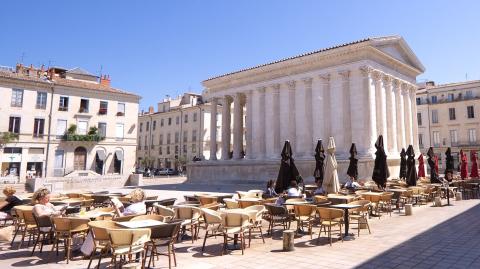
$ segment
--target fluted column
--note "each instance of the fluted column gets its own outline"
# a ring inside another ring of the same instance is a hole
[[[209,160],[217,160],[216,151],[217,153],[217,111],[218,101],[215,97],[211,101],[211,111],[210,116],[211,114],[210,123],[210,155]]]
[[[272,138],[274,142],[273,148],[273,152],[274,158],[280,158],[280,155],[282,147],[282,142],[280,139],[280,121],[281,123],[280,116],[280,94],[279,92],[280,88],[280,84],[274,84],[273,86],[272,84],[273,92],[272,90],[273,98],[273,136]]]
[[[234,142],[233,145],[233,158],[235,159],[239,159],[243,158],[241,153],[243,149],[243,107],[242,96],[239,92],[234,95],[234,108],[233,137]]]
[[[376,81],[375,86],[376,98],[377,106],[376,104],[377,118],[377,130],[378,134],[383,136],[384,147],[387,152],[388,150],[388,137],[386,121],[387,116],[386,113],[386,102],[385,91],[382,78],[383,74],[379,72],[375,72],[375,79]]]
[[[322,83],[319,97],[322,101],[322,110],[323,116],[318,115],[319,117],[319,126],[323,126],[323,132],[320,132],[322,136],[318,137],[323,140],[325,143],[332,134],[331,129],[331,117],[332,113],[330,109],[331,109],[329,103],[331,102],[330,97],[330,86],[331,74],[323,74],[318,76]]]
[[[342,81],[342,85],[343,103],[342,105],[344,113],[344,119],[343,123],[344,133],[344,139],[343,143],[344,147],[338,151],[341,153],[348,154],[349,146],[352,142],[352,136],[351,113],[351,105],[353,96],[351,95],[350,86],[350,70],[344,70],[339,72]]]
[[[253,140],[253,136],[252,132],[253,124],[252,101],[253,97],[252,92],[251,90],[245,92],[245,96],[246,116],[246,122],[245,126],[246,130],[246,139],[245,158],[248,159],[252,159],[254,158],[252,140]]]
[[[397,141],[398,151],[400,152],[403,147],[406,151],[407,145],[406,146],[405,126],[405,116],[404,118],[405,113],[403,97],[401,90],[401,84],[396,78],[393,82],[393,88],[394,90],[397,108],[396,112],[397,120],[396,118],[397,124]]]
[[[292,80],[287,82],[288,92],[288,96],[289,100],[288,105],[289,112],[287,113],[288,121],[288,138],[286,139],[290,140],[290,143],[293,148],[297,148],[297,135],[295,122],[297,110],[296,109],[297,106],[295,98],[296,81]]]
[[[305,132],[304,152],[304,156],[308,157],[312,157],[314,151],[313,128],[312,105],[312,87],[313,81],[312,77],[302,78],[304,84],[305,96],[304,102],[305,120],[305,128],[306,134]]]
[[[323,112],[325,102],[324,95],[323,86],[318,78],[314,78],[312,82],[312,96],[311,100],[312,104],[312,124],[313,128],[312,133],[312,137],[313,141],[312,142],[314,145],[318,139],[324,139],[324,118],[325,116]]]
[[[351,141],[348,143],[356,143],[357,151],[363,156],[365,156],[369,146],[372,145],[367,145],[368,137],[368,120],[367,113],[368,115],[369,104],[365,97],[368,94],[366,86],[368,82],[364,82],[365,78],[364,73],[360,70],[351,70],[350,75],[350,88],[351,86],[349,97],[350,95],[350,111]]]
[[[343,105],[344,103],[343,88],[343,84],[342,77],[339,72],[334,75],[336,76],[332,76],[332,82],[330,96],[330,109],[332,113],[331,127],[331,131],[334,137],[335,142],[336,146],[336,153],[337,157],[344,154],[346,152],[345,147],[346,147],[345,142],[344,118],[345,113]]]
[[[410,97],[408,91],[407,84],[403,83],[401,86],[402,93],[404,104],[404,110],[405,130],[405,138],[406,146],[410,145],[413,143],[412,138],[412,120],[411,111],[412,113],[411,106]]]
[[[388,140],[389,141],[388,146],[388,152],[392,155],[398,155],[397,146],[396,118],[396,107],[395,96],[393,92],[392,78],[386,74],[383,79],[385,88],[386,98],[386,103],[387,125],[386,123],[387,128]]]
[[[374,144],[376,140],[377,135],[376,118],[376,113],[375,82],[373,78],[373,69],[368,66],[361,66],[360,70],[363,76],[363,86],[365,90],[364,98],[366,99],[364,101],[367,109],[366,114],[366,124],[364,127],[367,131],[367,138],[365,142],[360,144],[357,150],[359,150],[359,154],[363,154],[370,157],[373,157],[375,152]]]
[[[296,139],[295,146],[293,149],[297,157],[301,157],[304,156],[306,149],[306,139],[307,135],[306,124],[307,126],[306,119],[305,100],[306,94],[305,83],[301,82],[296,83],[295,94],[295,119]]]
[[[274,158],[275,153],[274,150],[275,145],[274,134],[275,134],[274,127],[274,120],[275,116],[274,109],[274,103],[273,86],[268,86],[265,91],[265,126],[266,138],[265,142],[266,150],[266,158]]]
[[[253,151],[256,159],[263,159],[265,156],[265,87],[260,87],[253,92],[253,114],[255,117],[252,133],[253,135]]]
[[[229,153],[230,155],[231,133],[231,102],[230,97],[226,96],[225,96],[222,101],[222,136],[221,134],[222,139],[221,144],[222,142],[222,147],[221,151],[222,153],[221,158],[222,160],[226,160],[230,159]]]
[[[412,119],[412,133],[413,145],[416,152],[419,152],[418,133],[417,109],[416,98],[416,90],[415,86],[411,86],[409,91],[410,95],[410,102],[412,106],[411,121]]]

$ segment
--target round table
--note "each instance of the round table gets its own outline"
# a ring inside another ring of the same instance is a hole
[[[337,208],[345,210],[344,211],[345,232],[344,239],[347,238],[347,240],[350,236],[354,236],[354,234],[349,234],[349,210],[362,207],[361,205],[353,204],[335,204],[337,205],[332,205],[329,207],[333,208]]]

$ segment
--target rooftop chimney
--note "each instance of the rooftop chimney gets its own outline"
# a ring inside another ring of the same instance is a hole
[[[107,87],[110,87],[110,83],[111,81],[109,75],[104,75],[100,77],[100,84]]]
[[[149,112],[149,114],[153,114],[154,112],[154,107],[153,106],[149,106],[148,114]]]

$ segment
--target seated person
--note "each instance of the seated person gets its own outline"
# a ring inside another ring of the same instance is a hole
[[[62,212],[66,209],[67,205],[63,206],[55,206],[49,202],[50,200],[50,191],[46,188],[40,188],[34,193],[32,197],[32,201],[36,203],[33,208],[33,213],[36,217],[47,216],[58,216],[62,215]]]
[[[351,176],[350,176],[346,183],[345,183],[344,187],[347,189],[356,189],[362,186],[357,182],[357,179]]]
[[[20,199],[14,195],[16,191],[12,186],[8,186],[4,188],[3,193],[6,197],[4,201],[0,202],[0,220],[10,219],[11,218],[10,213],[11,209],[17,205],[21,205],[22,203]]]
[[[125,208],[124,207],[123,205],[118,199],[114,198],[111,201],[115,209],[118,216],[137,215],[142,214],[146,214],[146,205],[144,201],[146,197],[146,196],[143,190],[139,188],[136,188],[130,193],[131,199],[132,204],[131,204]]]
[[[265,199],[266,198],[270,198],[278,196],[278,195],[275,190],[275,181],[273,180],[269,180],[267,183],[267,188],[264,194]]]
[[[323,182],[323,180],[318,180],[317,183],[317,187],[314,192],[314,195],[326,195],[326,193],[322,186]]]
[[[451,170],[446,170],[445,173],[445,180],[449,182],[452,182],[453,178],[453,171]]]
[[[299,189],[296,181],[294,180],[293,179],[290,183],[290,186],[288,190],[287,191],[287,196],[290,197],[302,197],[302,194]]]

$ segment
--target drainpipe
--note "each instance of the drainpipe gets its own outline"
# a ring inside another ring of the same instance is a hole
[[[54,91],[54,87],[52,84],[51,89],[50,109],[48,116],[48,126],[47,139],[47,143],[46,154],[44,171],[43,178],[47,177],[48,165],[49,156],[51,140],[51,129],[52,121],[53,101]]]

